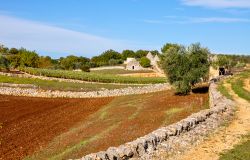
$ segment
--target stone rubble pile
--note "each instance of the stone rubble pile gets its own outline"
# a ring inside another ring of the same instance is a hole
[[[148,160],[158,156],[160,152],[164,152],[177,151],[181,145],[185,146],[186,144],[195,142],[197,140],[196,136],[203,136],[213,129],[217,127],[221,124],[225,122],[225,120],[229,119],[233,116],[234,110],[234,103],[223,96],[216,90],[216,84],[212,83],[210,86],[209,93],[211,98],[210,101],[210,109],[203,110],[188,117],[174,124],[164,127],[158,129],[149,134],[127,143],[118,147],[109,147],[106,151],[102,151],[84,156],[81,160],[115,160],[138,159],[143,159]],[[160,158],[158,157],[157,159],[162,159]]]

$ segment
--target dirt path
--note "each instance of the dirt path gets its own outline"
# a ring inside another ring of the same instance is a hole
[[[250,78],[246,79],[244,81],[244,89],[245,89],[250,92]]]
[[[235,119],[227,126],[226,126],[219,130],[215,133],[211,135],[201,144],[195,147],[189,151],[185,153],[179,158],[177,159],[184,160],[215,160],[219,159],[219,153],[222,153],[224,149],[225,150],[232,149],[234,145],[240,142],[241,138],[241,136],[250,132],[250,103],[247,101],[239,97],[232,90],[230,84],[225,84],[225,86],[229,91],[229,92],[233,97],[234,101],[236,102],[237,108]]]

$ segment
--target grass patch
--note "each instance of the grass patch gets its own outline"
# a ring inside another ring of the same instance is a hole
[[[23,84],[32,84],[37,86],[42,89],[47,90],[51,90],[70,91],[97,91],[104,88],[105,89],[117,89],[129,87],[129,85],[122,85],[104,84],[100,84],[82,83],[64,82],[60,82],[56,80],[45,80],[29,78],[16,77],[12,77],[0,75],[0,83],[4,83]]]
[[[220,160],[249,160],[250,158],[250,149],[249,151],[250,145],[250,134],[249,134],[243,137],[243,143],[240,144],[235,146],[234,148],[228,151],[221,154],[220,156]]]
[[[120,76],[112,74],[104,74],[85,72],[68,71],[62,70],[40,69],[34,68],[22,68],[21,70],[27,73],[34,75],[50,77],[62,78],[71,79],[81,80],[86,81],[93,82],[112,83],[116,83],[135,84],[149,84],[164,83],[168,80],[164,77],[128,77]]]
[[[250,70],[247,70],[239,74],[239,76],[245,79],[245,78],[249,78],[250,76]]]
[[[166,115],[169,116],[173,115],[184,110],[184,108],[172,108],[166,111]]]
[[[231,83],[233,91],[240,97],[249,101],[250,101],[250,92],[248,92],[248,91],[244,89],[244,84],[242,79],[239,78],[237,79]]]
[[[67,156],[76,152],[87,145],[88,144],[101,138],[106,134],[110,132],[112,130],[118,126],[119,126],[120,122],[116,123],[118,124],[114,124],[109,127],[108,128],[103,130],[103,131],[84,140],[83,140],[76,144],[71,146],[69,146],[64,150],[54,154],[50,155],[43,155],[35,156],[27,157],[23,160],[31,160],[40,159],[44,159],[44,157],[51,157],[48,159],[53,160],[60,160]]]
[[[174,120],[174,116],[175,116],[180,113],[186,110],[184,109],[186,108],[177,107],[173,107],[175,108],[171,108],[166,111],[165,112],[166,117],[164,121],[163,120],[163,125],[165,125],[170,123],[173,118]]]
[[[220,93],[229,99],[233,100],[232,99],[232,95],[230,95],[228,91],[224,85],[223,86],[223,82],[220,82],[217,89],[221,92]]]
[[[120,122],[116,123],[118,124],[114,124],[100,133],[94,136],[89,138],[89,139],[82,141],[77,144],[70,147],[69,147],[62,152],[57,155],[56,155],[52,157],[49,158],[52,160],[59,160],[64,159],[62,158],[68,155],[73,153],[71,152],[76,152],[82,148],[89,143],[90,143],[97,140],[101,138],[106,134],[110,132],[110,131],[114,129],[118,126],[119,126]]]

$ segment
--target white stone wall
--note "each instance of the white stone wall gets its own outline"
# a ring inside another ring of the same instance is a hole
[[[2,87],[0,87],[0,94],[6,95],[23,96],[36,97],[57,98],[84,98],[105,97],[109,97],[120,96],[136,94],[142,94],[156,92],[171,89],[170,85],[166,83],[167,84],[155,84],[139,87],[130,87],[119,89],[113,89],[111,90],[105,89],[98,91],[82,92],[62,91],[54,91],[42,90],[36,87],[37,88],[23,88],[19,86],[20,87],[10,87],[10,85]]]

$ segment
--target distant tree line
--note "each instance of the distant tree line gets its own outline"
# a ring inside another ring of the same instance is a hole
[[[216,55],[216,59],[212,62],[212,66],[215,68],[222,67],[226,69],[231,70],[232,68],[236,68],[245,67],[246,65],[246,64],[250,63],[250,56],[248,55],[230,55],[218,54],[220,55]],[[213,56],[215,56],[214,54]]]
[[[91,60],[92,64],[96,66],[95,67],[103,66],[116,65],[123,64],[124,61],[128,58],[135,58],[139,60],[140,62],[141,58],[144,58],[145,60],[146,55],[150,52],[154,55],[158,54],[159,55],[161,54],[156,50],[151,51],[147,50],[139,50],[135,51],[131,50],[125,50],[120,53],[116,51],[112,50],[108,50],[102,53],[102,54],[98,56],[94,56]],[[148,67],[147,64],[146,66]]]
[[[3,45],[0,45],[0,69],[3,68],[7,69],[12,68],[25,67],[42,68],[53,69],[76,70],[80,69],[80,70],[88,72],[90,68],[94,67],[119,65],[123,64],[125,60],[129,57],[130,58],[134,58],[138,59],[141,63],[143,67],[149,67],[148,60],[145,58],[149,51],[147,50],[140,50],[136,51],[130,50],[125,50],[120,53],[116,51],[112,50],[108,50],[97,56],[90,58],[92,59],[81,56],[70,55],[66,57],[61,57],[58,59],[53,59],[49,56],[41,56],[35,51],[31,51],[24,48],[16,49],[18,48],[8,48]],[[150,51],[153,55],[160,54],[157,50],[152,50],[154,51]]]
[[[63,69],[67,70],[80,69],[84,71],[89,71],[90,63],[90,59],[85,57],[79,57],[71,55],[66,57],[62,57],[59,59],[53,59],[49,56],[39,56],[37,52],[35,51],[30,51],[24,48],[17,49],[15,48],[10,48],[10,49],[2,45],[0,45],[0,69],[3,70],[7,70],[11,68],[26,67],[40,68],[55,69]]]
[[[233,67],[244,67],[248,63],[250,63],[250,56],[242,55],[216,55],[217,59],[213,61],[209,58],[215,57],[207,48],[201,47],[200,43],[192,44],[187,47],[177,44],[166,43],[161,49],[162,54],[155,50],[150,52],[154,55],[159,55],[161,60],[160,65],[165,72],[169,82],[175,86],[178,93],[184,94],[188,94],[194,85],[207,78],[209,67],[211,64],[215,67],[223,67],[230,69]],[[79,56],[70,55],[66,57],[62,57],[58,59],[53,59],[48,56],[39,56],[36,51],[30,51],[24,48],[17,49],[15,48],[8,48],[3,45],[0,45],[0,70],[8,70],[11,68],[26,67],[69,70],[81,70],[88,73],[92,67],[121,65],[128,58],[136,58],[143,67],[150,67],[150,60],[146,58],[146,56],[150,50],[139,50],[135,51],[131,50],[125,50],[120,53],[113,50],[108,50],[97,56],[90,58]]]

